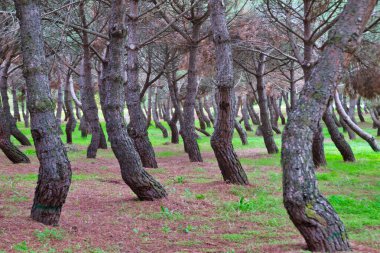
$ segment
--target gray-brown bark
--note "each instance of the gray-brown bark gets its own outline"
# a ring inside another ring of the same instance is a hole
[[[58,224],[62,207],[68,193],[71,180],[71,167],[62,142],[57,131],[56,119],[54,113],[54,103],[50,93],[46,59],[43,45],[44,45],[41,28],[41,17],[38,2],[31,0],[15,0],[16,13],[20,23],[21,44],[23,60],[23,71],[28,92],[27,106],[31,116],[31,131],[40,165],[38,180],[31,212],[32,219],[48,225],[54,225]]]
[[[332,140],[342,156],[344,161],[350,162],[354,162],[355,161],[355,157],[350,146],[347,142],[344,137],[344,135],[339,132],[339,129],[335,123],[334,119],[333,119],[331,111],[331,107],[329,107],[326,111],[323,116],[323,119],[327,127]]]
[[[312,150],[313,136],[326,109],[328,101],[333,94],[353,53],[360,43],[361,35],[376,3],[376,0],[349,0],[338,20],[334,28],[330,31],[328,41],[324,50],[301,94],[295,110],[290,115],[283,134],[282,151],[283,181],[283,191],[284,203],[291,220],[306,240],[309,250],[328,252],[342,251],[350,249],[345,228],[335,211],[324,196],[318,191],[315,175],[315,166],[313,161]]]
[[[72,144],[72,134],[74,131],[76,127],[76,122],[77,124],[75,117],[72,104],[72,99],[69,86],[70,86],[71,73],[69,71],[66,76],[64,94],[64,103],[66,108],[67,120],[65,131],[66,133],[66,141],[68,144]]]
[[[163,135],[163,138],[168,138],[168,133],[166,129],[161,123],[158,116],[157,111],[158,97],[158,93],[157,88],[158,90],[157,86],[155,89],[153,105],[152,116],[153,114],[153,119],[155,123],[156,128],[159,128],[161,131]]]
[[[13,116],[17,121],[21,121],[21,118],[19,110],[19,106],[17,94],[17,89],[15,85],[13,85],[12,88],[12,94],[13,106],[13,110],[14,114]]]
[[[219,167],[222,173],[224,179],[227,183],[240,184],[248,184],[248,179],[233,148],[232,143],[233,132],[235,119],[234,104],[233,62],[230,38],[225,17],[225,8],[222,0],[209,0],[209,7],[211,11],[211,25],[213,33],[215,48],[217,72],[216,80],[217,90],[217,117],[215,126],[215,130],[211,138],[211,144],[218,162]]]
[[[139,0],[129,0],[129,11],[127,19],[128,32],[127,47],[127,73],[126,96],[126,101],[130,118],[130,122],[128,126],[128,133],[133,140],[137,151],[140,156],[144,167],[153,168],[157,168],[158,166],[155,157],[155,153],[149,139],[146,127],[146,119],[141,107],[140,98],[140,87],[138,81],[139,66],[138,51],[139,50],[138,46],[139,42],[138,37],[138,29],[137,18],[139,14],[138,9]]]
[[[358,116],[360,120],[360,122],[365,122],[365,121],[362,110],[361,103],[361,96],[359,96],[357,102],[357,110]]]
[[[242,99],[242,105],[241,109],[242,117],[244,122],[244,126],[247,132],[248,131],[253,131],[253,130],[250,124],[249,119],[249,115],[247,105],[247,97],[245,94]]]
[[[100,94],[103,113],[105,117],[107,130],[112,149],[119,163],[123,180],[141,200],[152,200],[162,198],[168,196],[163,186],[144,170],[139,154],[134,147],[133,140],[129,137],[126,123],[123,114],[125,98],[123,74],[124,70],[123,58],[124,52],[124,43],[127,32],[124,23],[127,8],[125,0],[113,0],[112,3],[109,25],[109,34],[110,38],[107,53],[106,61],[103,62],[103,68],[102,83],[100,86]],[[145,128],[145,120],[143,126]]]
[[[22,93],[21,98],[21,109],[23,117],[24,123],[25,128],[29,128],[29,114],[28,109],[27,111],[25,107],[26,101],[26,90],[24,87],[21,92]]]

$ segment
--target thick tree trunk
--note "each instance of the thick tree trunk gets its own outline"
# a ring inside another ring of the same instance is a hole
[[[72,134],[74,131],[76,127],[76,122],[77,124],[75,117],[72,104],[72,99],[69,86],[72,77],[70,72],[68,72],[66,76],[64,94],[64,101],[67,112],[68,121],[67,119],[67,121],[65,130],[66,134],[66,141],[68,144],[72,144]]]
[[[58,224],[62,207],[68,193],[71,180],[71,167],[62,142],[57,131],[56,119],[54,113],[54,103],[50,93],[48,77],[46,71],[47,63],[45,58],[44,45],[41,28],[41,17],[38,2],[31,0],[15,0],[15,3],[17,16],[20,21],[20,29],[24,74],[28,91],[28,101],[27,105],[31,116],[31,131],[40,165],[38,180],[31,212],[32,219],[47,225],[54,225]]]
[[[261,124],[261,129],[266,147],[269,154],[278,153],[278,149],[276,145],[273,137],[272,126],[269,113],[267,97],[265,90],[265,86],[264,81],[262,74],[264,73],[266,56],[261,53],[260,56],[258,69],[256,78],[257,84],[258,100],[260,111],[260,117],[262,125]]]
[[[149,139],[147,130],[146,129],[146,119],[142,110],[140,100],[140,87],[138,81],[139,64],[138,53],[138,35],[137,18],[139,14],[138,9],[138,0],[129,0],[130,5],[129,8],[129,13],[127,17],[128,32],[127,53],[127,76],[126,95],[126,99],[130,120],[128,127],[128,133],[133,140],[137,151],[140,156],[144,167],[153,168],[157,168],[158,166],[155,157],[155,153]]]
[[[211,25],[213,32],[215,48],[217,71],[216,84],[217,82],[217,102],[218,106],[217,113],[217,118],[215,126],[215,130],[211,138],[211,145],[213,149],[225,182],[236,184],[248,184],[248,179],[233,148],[232,143],[233,131],[235,119],[234,102],[233,64],[229,33],[227,28],[227,24],[225,16],[225,8],[222,0],[209,0],[209,5],[211,12]]]
[[[344,161],[350,162],[354,162],[355,161],[355,157],[350,146],[346,140],[344,139],[344,135],[339,132],[339,129],[335,123],[331,113],[331,107],[329,107],[326,111],[323,116],[323,119],[327,127],[332,140],[342,156]]]
[[[20,116],[18,100],[17,94],[17,90],[14,84],[12,87],[12,93],[13,105],[13,109],[14,115],[13,115],[16,120],[20,122],[21,120],[21,116]]]
[[[113,0],[112,3],[109,25],[109,34],[110,38],[107,53],[107,58],[103,65],[103,76],[100,88],[101,103],[106,122],[106,126],[112,149],[120,165],[122,177],[124,181],[141,200],[152,200],[162,198],[168,196],[163,186],[144,170],[140,157],[134,146],[132,139],[128,135],[127,126],[123,115],[123,111],[125,100],[125,96],[123,80],[124,64],[123,60],[124,50],[124,43],[127,32],[124,23],[127,8],[125,0]],[[142,126],[145,130],[145,119]]]
[[[376,138],[362,130],[359,126],[355,124],[349,116],[344,110],[342,105],[340,101],[338,92],[336,90],[334,98],[338,112],[342,118],[343,121],[357,134],[368,143],[375,152],[379,152],[380,151],[380,147],[376,140]]]
[[[302,91],[295,110],[291,113],[283,134],[282,151],[283,181],[283,190],[284,204],[292,221],[306,240],[309,250],[314,251],[331,252],[348,250],[350,249],[345,228],[334,209],[318,190],[315,175],[315,167],[312,154],[312,146],[314,133],[325,111],[329,100],[336,88],[343,75],[343,71],[347,68],[353,53],[360,43],[360,37],[376,3],[376,0],[349,0],[337,22],[330,32],[326,46],[322,53],[319,61],[311,73],[311,76]]]

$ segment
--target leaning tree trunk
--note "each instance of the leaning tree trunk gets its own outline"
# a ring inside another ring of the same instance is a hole
[[[316,130],[313,137],[312,151],[313,157],[313,161],[315,165],[316,168],[323,166],[325,166],[327,163],[325,156],[324,149],[324,143],[323,145],[324,138],[322,130],[322,127],[320,122],[318,122],[318,125],[315,130]]]
[[[110,38],[107,53],[107,59],[103,63],[103,74],[102,83],[100,87],[101,103],[106,122],[106,126],[112,149],[120,165],[122,177],[124,181],[141,200],[152,200],[162,198],[168,196],[163,186],[144,170],[140,157],[134,146],[132,139],[128,135],[127,126],[123,115],[123,111],[125,100],[125,96],[123,80],[124,65],[123,58],[125,48],[124,43],[127,32],[124,23],[127,8],[125,0],[113,0],[112,3],[109,25],[109,34]],[[143,126],[145,129],[145,120]]]
[[[71,73],[69,71],[66,76],[64,94],[64,101],[67,112],[68,121],[67,119],[67,121],[65,130],[66,134],[66,141],[68,144],[72,144],[72,134],[74,131],[77,123],[75,117],[72,104],[72,99],[69,86],[70,86],[70,81],[72,81]]]
[[[322,53],[319,61],[313,70],[310,78],[301,92],[296,108],[290,115],[283,134],[282,149],[283,183],[283,191],[284,203],[291,220],[306,240],[309,250],[314,251],[330,252],[350,250],[345,227],[333,208],[324,196],[319,192],[315,176],[315,167],[312,154],[312,146],[314,133],[325,111],[329,100],[335,90],[343,75],[343,71],[347,68],[353,53],[360,43],[361,34],[368,20],[377,1],[373,0],[349,0],[337,22],[330,32],[326,46]]]
[[[156,168],[158,167],[155,156],[155,152],[149,139],[146,127],[146,119],[142,110],[140,100],[140,87],[138,82],[139,70],[138,47],[138,30],[137,26],[138,8],[138,0],[129,0],[130,5],[129,8],[129,14],[127,17],[128,32],[127,53],[127,74],[126,97],[126,101],[130,118],[130,122],[128,126],[128,133],[133,140],[137,151],[140,156],[144,167],[152,168]]]
[[[202,118],[206,124],[206,125],[209,129],[211,126],[211,120],[205,115],[204,110],[204,105],[202,101],[202,98],[199,98],[198,101],[199,111]]]
[[[253,105],[253,99],[248,97],[247,98],[247,108],[251,119],[253,123],[253,124],[258,125],[260,125],[261,124],[259,116],[255,111]]]
[[[204,99],[204,106],[208,117],[212,124],[214,124],[214,117],[210,109],[209,100],[208,101],[207,96],[205,96]]]
[[[244,128],[245,126],[246,131],[253,131],[253,130],[250,124],[249,119],[249,115],[247,105],[247,95],[244,95],[242,99],[242,106],[241,111],[244,123]]]
[[[209,0],[209,5],[211,12],[211,25],[214,38],[217,72],[216,80],[217,90],[217,117],[215,126],[215,130],[211,138],[211,145],[213,149],[224,179],[227,183],[240,184],[248,184],[248,179],[232,146],[232,141],[235,118],[234,105],[233,63],[229,32],[228,32],[224,5],[222,0]]]
[[[198,99],[196,99],[194,106],[195,111],[198,119],[199,121],[200,129],[205,130],[206,130],[206,121],[205,121],[203,116],[200,111],[200,107],[198,102]]]
[[[336,90],[334,98],[338,112],[342,118],[342,119],[348,126],[350,128],[363,139],[368,143],[375,152],[379,152],[380,151],[380,147],[376,140],[376,138],[362,130],[359,126],[354,123],[350,117],[345,111],[340,101],[338,92]]]
[[[15,146],[14,146],[10,140],[10,129],[7,129],[8,124],[5,123],[5,119],[4,114],[0,106],[0,148],[10,161],[11,161],[16,164],[19,163],[30,163],[30,161],[28,157],[24,154]]]
[[[332,116],[331,109],[331,105],[326,111],[323,116],[323,119],[327,127],[332,140],[342,156],[344,161],[350,162],[354,162],[355,161],[355,157],[353,152],[350,146],[346,140],[344,139],[344,135],[339,132],[339,129],[335,123],[335,122]]]
[[[21,44],[23,61],[24,75],[28,92],[28,100],[27,104],[31,117],[31,131],[40,165],[38,180],[31,212],[32,219],[47,225],[54,225],[58,224],[62,207],[68,193],[71,180],[71,167],[63,144],[57,131],[56,119],[54,113],[54,103],[50,93],[48,77],[46,71],[47,63],[45,58],[44,45],[41,27],[41,17],[38,2],[31,0],[15,0],[16,12],[17,16],[20,21],[20,26]]]
[[[158,117],[157,110],[158,98],[158,94],[157,87],[156,87],[154,95],[153,107],[152,111],[153,119],[155,123],[156,128],[159,128],[161,131],[163,135],[163,138],[168,138],[168,133],[166,129],[161,123]]]
[[[107,149],[107,142],[101,142],[101,135],[104,134],[99,122],[98,112],[98,108],[95,99],[94,89],[92,81],[91,66],[91,60],[90,43],[87,32],[83,30],[82,34],[83,50],[83,56],[81,70],[81,82],[80,86],[81,98],[82,107],[84,120],[88,123],[92,136],[90,144],[87,149],[87,158],[96,158],[97,150],[99,148]],[[79,7],[79,12],[81,20],[83,27],[87,28],[87,22],[85,17],[84,2],[85,1],[81,1]]]
[[[10,130],[10,134],[16,138],[22,145],[27,146],[31,146],[31,144],[27,137],[17,128],[17,120],[12,116],[10,108],[8,93],[7,94],[8,88],[8,70],[10,66],[11,62],[11,58],[12,52],[9,52],[6,57],[0,69],[0,86],[1,100],[3,113],[3,117],[5,117],[4,123],[8,125],[6,128]]]
[[[358,116],[360,120],[360,122],[365,122],[365,121],[362,110],[361,103],[361,96],[359,96],[357,102],[357,110]]]
[[[265,90],[265,86],[264,82],[263,75],[265,68],[265,63],[266,57],[264,54],[260,53],[259,65],[256,77],[257,85],[258,98],[258,102],[260,110],[260,117],[262,125],[261,126],[261,131],[264,139],[265,145],[269,154],[278,153],[278,149],[274,140],[273,136],[271,120],[270,119],[268,106],[267,97]]]

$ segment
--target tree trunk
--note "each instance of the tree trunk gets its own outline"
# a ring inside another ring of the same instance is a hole
[[[256,77],[257,84],[258,100],[260,111],[260,117],[262,125],[261,129],[266,147],[269,154],[278,153],[278,149],[276,145],[273,137],[272,126],[269,113],[267,98],[264,81],[262,74],[264,73],[266,56],[261,53],[260,56],[258,69]]]
[[[204,100],[204,106],[209,119],[213,125],[215,122],[215,120],[213,115],[210,109],[209,101],[205,95]]]
[[[351,120],[356,124],[355,113],[355,109],[357,102],[358,98],[357,100],[357,95],[356,95],[352,97],[350,97],[349,104],[349,109],[348,114]]]
[[[20,115],[18,101],[17,94],[17,90],[14,84],[12,87],[12,93],[13,105],[13,109],[14,115],[13,115],[16,120],[20,122],[21,121],[21,117]]]
[[[344,161],[349,162],[353,162],[355,161],[355,157],[350,146],[346,140],[344,139],[344,135],[339,132],[339,129],[335,123],[331,113],[331,105],[326,111],[323,116],[323,119],[327,127],[332,140],[342,156]]]
[[[175,72],[167,74],[167,78],[168,82],[170,96],[174,109],[174,114],[173,112],[172,118],[169,123],[169,128],[170,126],[172,136],[170,141],[174,144],[178,144],[179,142],[179,134],[177,126],[177,121],[180,120],[181,122],[181,110],[178,103],[177,91],[177,87],[175,79]]]
[[[151,143],[150,142],[146,128],[146,119],[142,110],[140,100],[140,87],[138,82],[139,70],[138,47],[138,36],[137,17],[139,16],[138,9],[138,0],[129,0],[130,5],[129,8],[129,13],[127,16],[128,36],[127,49],[127,76],[126,95],[126,99],[130,120],[128,127],[128,133],[133,140],[137,151],[140,156],[144,167],[153,168],[157,168],[158,166],[155,157],[155,153]]]
[[[245,126],[246,131],[253,131],[253,130],[250,124],[249,119],[249,115],[247,105],[247,95],[244,95],[242,99],[242,108],[241,110],[244,123],[244,128]]]
[[[85,120],[88,124],[92,135],[91,142],[87,149],[87,158],[96,158],[97,149],[101,147],[101,135],[102,129],[100,126],[98,114],[98,108],[95,99],[94,89],[92,79],[92,75],[90,43],[87,31],[82,31],[83,52],[83,56],[81,66],[80,87],[83,116]],[[79,7],[79,14],[83,28],[88,28],[88,27],[85,15],[84,6],[85,2],[81,0]],[[102,148],[105,148],[106,143],[102,142]]]
[[[168,196],[163,186],[144,170],[140,157],[134,146],[132,139],[128,135],[127,126],[123,115],[123,111],[125,100],[125,96],[123,80],[124,64],[123,60],[125,44],[124,43],[127,32],[124,23],[127,8],[125,0],[113,0],[112,3],[109,25],[109,34],[110,38],[107,53],[106,61],[103,62],[103,72],[102,83],[100,86],[101,103],[106,122],[106,126],[112,149],[120,165],[122,177],[124,181],[141,200],[152,200],[162,198]],[[145,119],[142,126],[145,130]]]
[[[206,124],[207,127],[210,128],[211,128],[211,120],[205,115],[204,110],[204,105],[202,101],[202,98],[199,98],[198,101],[199,111],[201,116]]]
[[[22,145],[27,146],[31,146],[31,144],[27,137],[17,128],[17,121],[12,115],[10,109],[8,93],[7,94],[8,86],[8,70],[11,64],[11,58],[12,52],[10,51],[7,55],[3,62],[3,63],[0,69],[0,89],[2,106],[3,114],[4,119],[5,117],[4,123],[8,125],[7,127],[10,131],[10,134],[16,138]]]
[[[217,118],[215,126],[215,130],[211,138],[211,145],[213,149],[225,182],[236,184],[248,184],[248,179],[233,148],[232,143],[233,131],[235,119],[234,102],[233,64],[229,33],[227,27],[224,4],[222,0],[209,0],[209,5],[211,12],[211,27],[213,31],[216,58],[217,72],[216,82],[217,84],[217,102],[218,106],[217,113]]]
[[[72,144],[72,134],[74,131],[77,123],[75,117],[73,110],[71,92],[70,94],[69,86],[70,81],[72,81],[71,73],[69,71],[66,76],[64,94],[64,101],[67,112],[68,121],[67,121],[65,130],[66,134],[66,141],[68,144]]]
[[[322,127],[320,122],[318,122],[318,126],[316,127],[315,132],[313,138],[312,151],[313,157],[313,161],[316,168],[323,166],[324,166],[327,164],[324,151],[324,143],[323,145],[324,138],[322,130]]]
[[[26,101],[26,89],[24,88],[22,89],[21,104],[22,112],[24,123],[25,128],[29,128],[29,114],[28,109],[27,111],[25,107]]]
[[[253,123],[253,124],[258,125],[260,125],[261,124],[259,116],[255,111],[253,106],[253,102],[251,98],[247,98],[247,108],[251,119]]]
[[[186,88],[186,95],[184,104],[183,109],[183,114],[187,116],[183,118],[183,124],[181,124],[181,134],[183,138],[184,142],[185,149],[188,154],[189,158],[191,162],[201,162],[203,161],[198,144],[196,139],[195,128],[194,110],[196,97],[198,89],[197,72],[197,64],[198,44],[198,40],[200,35],[201,23],[196,22],[192,28],[192,33],[191,37],[193,42],[189,45],[188,78],[188,82]]]
[[[147,117],[147,121],[146,125],[147,131],[151,125],[152,115],[152,95],[153,91],[151,87],[150,87],[148,91],[148,107],[146,113]]]
[[[318,191],[315,175],[315,167],[312,154],[312,146],[314,133],[325,111],[329,100],[335,90],[343,75],[343,71],[347,68],[353,53],[360,43],[360,37],[376,3],[376,0],[349,0],[338,20],[334,27],[330,30],[329,38],[318,62],[311,73],[311,77],[301,92],[296,108],[290,115],[283,134],[282,151],[283,181],[283,191],[284,203],[291,220],[306,240],[309,250],[327,252],[344,251],[350,249],[345,228],[335,211],[324,196]]]
[[[5,123],[5,119],[4,114],[0,106],[0,148],[3,152],[8,158],[11,161],[16,164],[21,163],[30,163],[30,161],[28,157],[24,154],[15,146],[11,143],[10,138],[10,131],[9,126],[7,129],[8,124]]]
[[[57,109],[56,113],[57,123],[59,127],[61,125],[61,121],[63,106],[63,87],[62,78],[61,80],[60,75],[58,75],[58,83],[57,104]]]
[[[277,103],[279,104],[275,103],[275,110],[277,110],[277,112],[281,119],[281,124],[284,125],[286,124],[286,121],[281,109],[282,103],[282,97],[279,98],[279,103]]]
[[[206,130],[206,123],[202,114],[200,111],[200,107],[198,101],[198,99],[196,99],[194,106],[195,111],[198,119],[199,120],[200,128],[200,129],[205,130]]]
[[[376,138],[362,130],[359,126],[356,125],[345,111],[340,101],[338,92],[335,92],[335,96],[334,97],[336,105],[338,112],[342,118],[343,121],[357,134],[368,143],[375,152],[379,152],[380,151],[380,147],[377,142]]]
[[[49,82],[46,70],[47,63],[45,58],[44,45],[41,28],[41,19],[39,7],[36,1],[28,0],[15,0],[15,3],[17,16],[20,21],[20,29],[24,74],[28,92],[28,101],[27,105],[31,116],[31,131],[40,165],[38,180],[31,212],[32,219],[47,225],[57,225],[59,221],[61,210],[69,190],[71,179],[71,167],[63,144],[57,131],[56,119],[54,113],[54,103],[51,96],[49,86]]]
[[[357,108],[358,116],[360,120],[360,122],[365,122],[365,120],[362,112],[361,103],[361,98],[360,95],[357,101]]]
[[[155,123],[156,128],[159,128],[161,131],[163,135],[163,138],[168,138],[168,133],[166,129],[161,123],[159,120],[157,113],[158,95],[157,86],[155,89],[153,105],[153,109],[152,113],[153,115],[153,119]]]

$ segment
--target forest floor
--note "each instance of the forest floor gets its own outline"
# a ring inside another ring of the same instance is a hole
[[[243,147],[236,135],[234,145],[251,184],[245,187],[241,186],[227,185],[223,181],[207,137],[202,137],[199,142],[204,160],[204,163],[190,163],[181,145],[168,144],[169,139],[163,139],[158,129],[150,127],[150,136],[156,152],[159,168],[147,170],[165,186],[169,194],[167,199],[151,202],[138,201],[121,179],[119,166],[111,150],[99,150],[97,159],[86,159],[86,146],[91,138],[81,139],[78,132],[75,133],[74,143],[68,152],[72,165],[73,179],[68,197],[63,209],[59,227],[48,227],[32,221],[29,217],[39,165],[33,147],[21,147],[32,160],[31,164],[23,165],[13,165],[0,152],[0,252],[142,252],[306,252],[306,244],[289,219],[282,204],[282,196],[280,155],[267,155],[262,139],[249,132],[249,145]],[[336,209],[347,228],[352,247],[354,252],[380,252],[380,155],[373,152],[366,143],[358,139],[350,142],[358,161],[354,163],[344,163],[324,130],[326,136],[325,147],[328,164],[326,168],[320,168],[317,173],[320,188]],[[365,123],[366,130],[374,135],[375,131]],[[280,136],[276,135],[276,142],[280,145]],[[30,135],[27,130],[22,129],[26,134]]]

